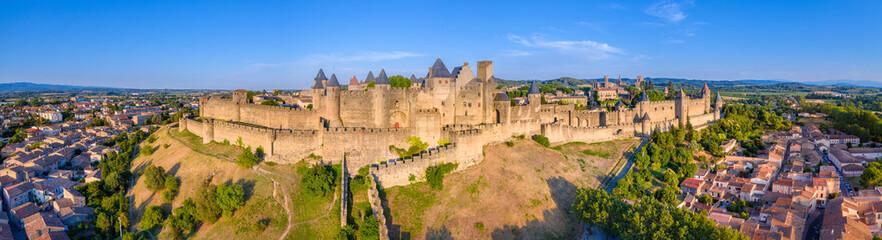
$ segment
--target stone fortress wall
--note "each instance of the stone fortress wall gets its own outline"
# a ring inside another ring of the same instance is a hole
[[[412,173],[418,180],[423,178],[425,168],[443,162],[459,163],[458,171],[481,162],[483,158],[483,146],[508,140],[513,136],[543,134],[554,144],[575,141],[596,142],[638,136],[646,136],[654,129],[665,131],[688,119],[697,129],[717,120],[722,102],[719,97],[712,103],[709,90],[705,87],[700,98],[689,98],[681,90],[674,100],[653,102],[646,99],[631,107],[620,104],[611,112],[605,109],[575,110],[573,105],[540,104],[541,95],[534,83],[527,97],[527,104],[512,106],[506,94],[498,92],[492,73],[492,61],[479,61],[477,78],[473,75],[467,63],[448,73],[440,58],[422,81],[415,81],[415,88],[390,88],[384,70],[375,80],[375,87],[352,90],[342,90],[334,75],[328,80],[320,70],[313,89],[300,92],[305,96],[312,97],[313,109],[300,109],[248,103],[245,90],[234,91],[232,98],[202,98],[200,104],[200,120],[185,118],[180,121],[179,130],[187,130],[203,138],[206,143],[213,141],[235,143],[241,138],[243,144],[255,148],[262,145],[270,161],[296,162],[312,154],[322,156],[325,163],[340,163],[346,153],[347,169],[352,173],[364,166],[372,166],[380,181],[386,187],[410,183],[408,179]],[[437,147],[409,159],[401,159],[389,149],[390,145],[407,148],[406,138],[415,136],[434,147],[439,139],[449,139],[451,144],[445,147]]]

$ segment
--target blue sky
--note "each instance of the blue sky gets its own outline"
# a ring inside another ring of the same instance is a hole
[[[630,1],[626,2],[588,1],[452,1],[437,2],[417,1],[386,2],[270,1],[26,1],[1,0],[0,5],[0,82],[25,82],[143,88],[292,89],[307,88],[321,66],[327,74],[336,73],[344,85],[353,74],[362,80],[370,69],[376,74],[383,66],[391,74],[423,76],[436,58],[441,57],[449,68],[481,60],[494,60],[495,76],[505,79],[546,79],[568,76],[582,78],[646,76],[722,80],[747,79],[778,79],[805,82],[839,79],[882,82],[882,1]]]

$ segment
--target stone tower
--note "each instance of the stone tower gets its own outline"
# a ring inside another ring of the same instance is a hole
[[[374,79],[375,85],[374,89],[370,90],[373,95],[374,101],[375,102],[374,107],[375,125],[382,127],[389,127],[389,105],[388,101],[390,97],[391,84],[386,73],[384,69],[382,69],[378,76]]]
[[[713,110],[714,114],[714,118],[715,120],[719,120],[721,118],[721,114],[723,103],[722,99],[719,93],[720,92],[718,92],[715,98],[714,103],[714,108]]]
[[[685,126],[686,122],[685,122],[688,115],[687,110],[687,104],[688,100],[683,90],[681,89],[678,93],[678,94],[675,98],[675,108],[676,112],[675,113],[680,125]]]
[[[244,89],[237,89],[232,92],[232,96],[233,102],[239,104],[243,104],[248,103],[247,95],[248,91]]]
[[[322,98],[323,105],[321,106],[324,110],[325,116],[327,116],[331,126],[337,127],[338,126],[342,126],[342,122],[340,110],[341,106],[341,101],[340,97],[341,93],[341,87],[335,74],[332,74],[331,78],[327,80]]]
[[[509,97],[508,97],[506,93],[501,92],[496,94],[493,100],[492,116],[489,118],[491,123],[510,123],[510,115],[511,101]]]
[[[533,111],[534,112],[538,112],[539,109],[541,105],[541,93],[538,87],[538,85],[537,81],[533,81],[535,82],[532,82],[531,86],[527,94],[527,98],[528,104]]]
[[[496,81],[493,76],[493,61],[478,61],[477,64],[478,67],[477,72],[477,78],[483,82],[483,90],[481,96],[482,100],[482,104],[484,112],[484,122],[496,122],[496,115],[494,112],[494,108],[490,107],[495,105],[496,97],[493,93],[497,86]]]

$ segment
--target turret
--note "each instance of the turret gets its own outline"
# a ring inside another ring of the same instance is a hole
[[[340,110],[341,99],[340,98],[340,85],[335,74],[332,74],[331,78],[327,82],[325,90],[325,94],[323,95],[322,106],[324,109],[325,115],[330,122],[332,126],[342,126]]]
[[[353,75],[350,80],[350,81],[349,85],[351,89],[351,87],[359,85],[358,79],[357,79],[355,75]]]
[[[379,88],[380,87],[391,88],[391,84],[386,74],[384,69],[381,69],[381,71],[377,77],[375,79],[375,86]]]
[[[644,91],[643,90],[642,95],[639,101],[642,102],[648,102],[649,100],[649,98],[647,94],[646,95],[646,91]]]
[[[369,72],[364,81],[364,83],[373,82],[375,81],[375,77],[373,73],[371,72],[373,71],[369,71]]]
[[[651,121],[650,117],[648,113],[644,113],[641,123],[642,125],[642,131],[644,135],[649,136],[651,127]]]
[[[328,80],[323,71],[323,69],[320,69],[318,73],[314,79],[314,87],[313,85],[312,89],[323,89],[325,85],[325,82]]]
[[[701,91],[701,94],[702,98],[709,98],[710,96],[710,90],[707,84],[708,83],[705,83]]]
[[[529,104],[541,104],[541,93],[538,87],[538,85],[537,81],[533,81],[529,90],[527,94],[527,100]]]
[[[714,119],[718,119],[717,120],[721,118],[721,114],[723,102],[719,92],[716,95],[714,103],[714,107],[713,111],[714,115]]]

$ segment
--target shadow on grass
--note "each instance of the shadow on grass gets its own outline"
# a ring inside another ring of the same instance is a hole
[[[554,177],[546,180],[548,186],[550,190],[552,199],[557,205],[556,209],[543,211],[541,221],[536,218],[529,220],[522,226],[508,225],[496,229],[491,232],[491,239],[523,239],[528,238],[555,239],[571,239],[577,236],[580,231],[581,226],[571,212],[573,203],[577,189],[577,186],[565,179],[560,177]],[[566,219],[562,222],[552,222],[554,219]],[[427,240],[429,236],[427,232]]]

